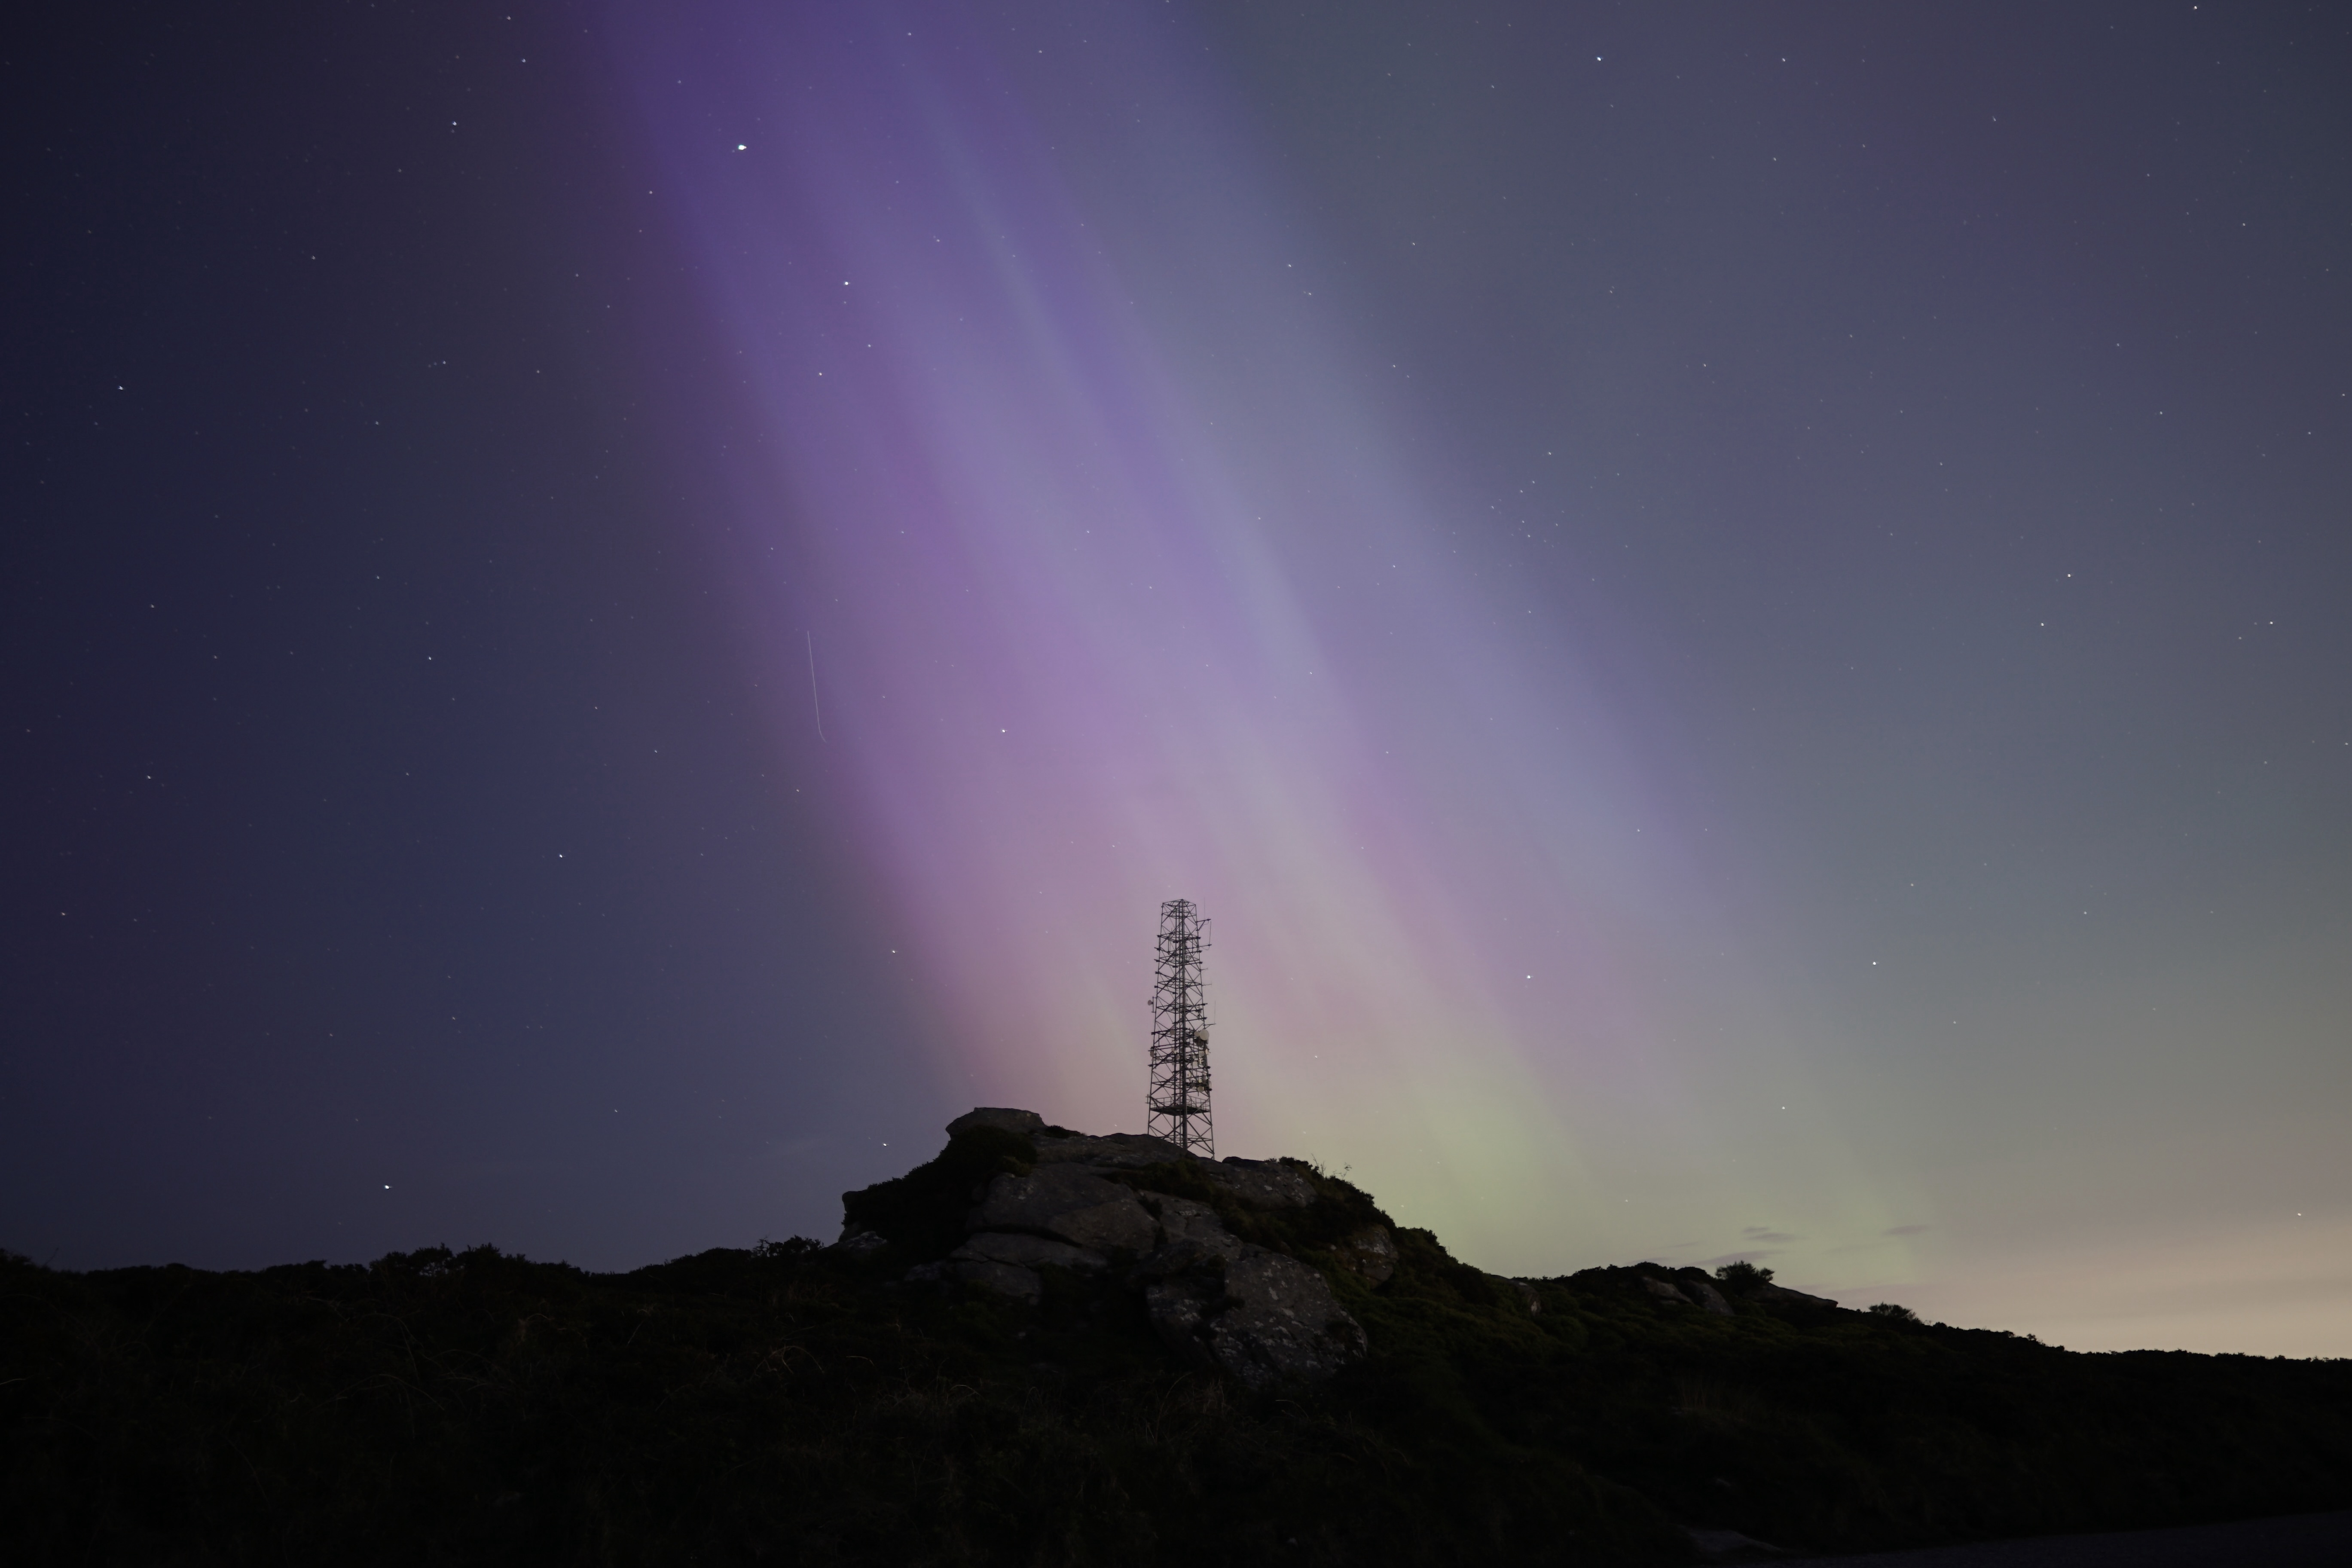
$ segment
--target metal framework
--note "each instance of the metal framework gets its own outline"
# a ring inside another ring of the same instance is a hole
[[[1171,900],[1161,904],[1156,953],[1155,988],[1150,1002],[1152,1019],[1147,1131],[1202,1157],[1214,1158],[1213,1128],[1210,1107],[1209,1041],[1202,956],[1208,945],[1208,924],[1189,900]]]

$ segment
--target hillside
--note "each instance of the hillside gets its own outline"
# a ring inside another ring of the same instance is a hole
[[[872,1563],[1675,1563],[1747,1539],[1820,1552],[2210,1521],[2352,1505],[2352,1364],[2168,1353],[2075,1354],[2014,1336],[1838,1308],[1737,1270],[1725,1279],[1643,1263],[1527,1282],[1496,1279],[1453,1259],[1433,1234],[1395,1226],[1370,1194],[1299,1161],[1197,1163],[1143,1138],[1087,1138],[1019,1112],[961,1118],[941,1154],[898,1180],[846,1195],[845,1237],[718,1250],[613,1277],[474,1247],[223,1275],[174,1267],[60,1274],[11,1256],[0,1264],[0,1547],[12,1561]]]

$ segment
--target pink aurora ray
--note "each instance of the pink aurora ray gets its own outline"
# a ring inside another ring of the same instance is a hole
[[[812,5],[615,8],[614,53],[642,107],[711,320],[759,428],[732,446],[734,514],[719,518],[744,621],[764,641],[782,744],[825,774],[935,1010],[939,1070],[982,1101],[1031,1104],[1074,1124],[1139,1125],[1150,941],[1160,899],[1190,896],[1213,919],[1220,1135],[1231,1151],[1322,1151],[1384,1181],[1383,1194],[1450,1214],[1503,1168],[1575,1174],[1560,1112],[1571,1077],[1592,1095],[1641,1027],[1653,948],[1683,879],[1597,705],[1537,609],[1449,523],[1465,507],[1459,479],[1415,467],[1396,411],[1402,374],[1363,361],[1306,280],[1330,270],[1274,203],[1201,67],[1201,45],[1159,6],[1001,13],[984,28],[959,8]],[[805,667],[812,644],[827,741],[819,746]]]

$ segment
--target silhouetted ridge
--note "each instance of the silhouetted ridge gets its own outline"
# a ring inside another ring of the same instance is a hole
[[[9,1562],[691,1563],[1094,1564],[1655,1563],[2186,1523],[2352,1506],[2352,1363],[2149,1352],[2083,1356],[2009,1334],[1923,1323],[1888,1304],[1860,1312],[1776,1285],[1763,1269],[1611,1266],[1549,1279],[1503,1279],[1454,1259],[1430,1231],[1397,1226],[1368,1194],[1301,1161],[1196,1160],[1139,1134],[1090,1136],[995,1107],[958,1119],[941,1152],[898,1178],[845,1195],[844,1237],[717,1250],[612,1277],[474,1247],[224,1275],[170,1267],[66,1275],[0,1254],[0,1551]]]

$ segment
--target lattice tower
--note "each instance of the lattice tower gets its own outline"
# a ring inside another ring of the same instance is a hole
[[[1209,1041],[1202,956],[1208,945],[1208,924],[1189,900],[1171,900],[1161,905],[1156,951],[1147,1131],[1202,1157],[1215,1158],[1208,1050]]]

